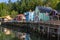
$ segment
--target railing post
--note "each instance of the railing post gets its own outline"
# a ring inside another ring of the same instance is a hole
[[[58,22],[59,20],[59,14],[58,16]]]
[[[50,16],[50,20],[53,20],[53,16]]]
[[[60,26],[58,29],[57,35],[58,33],[57,37],[58,36],[57,40],[59,40],[60,34]]]

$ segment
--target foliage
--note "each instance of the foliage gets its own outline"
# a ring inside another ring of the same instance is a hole
[[[4,9],[0,11],[0,16],[4,16],[8,15],[8,11],[7,11]]]
[[[18,14],[18,12],[13,10],[12,12],[11,10],[11,17],[15,18],[14,17]]]
[[[49,6],[55,9],[56,5],[60,2],[60,0],[46,0],[46,6]]]
[[[57,10],[60,10],[60,2],[59,2],[56,7]]]

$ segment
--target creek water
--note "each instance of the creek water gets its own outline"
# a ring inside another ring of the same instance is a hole
[[[14,27],[10,26],[7,27],[7,26],[0,26],[0,31],[1,31],[0,34],[1,36],[6,37],[6,36],[3,36],[4,32],[3,30],[4,30],[4,28],[10,29],[13,32],[11,33],[12,35],[7,39],[7,38],[3,40],[8,40],[9,39],[12,40],[13,39],[13,40],[18,40],[18,38],[16,38],[16,36],[14,34],[16,34],[17,32],[27,31],[23,29],[22,28],[20,29],[20,28],[14,28]],[[46,39],[46,38],[44,38],[43,36],[39,36],[43,34],[38,34],[37,32],[31,32],[31,33],[23,32],[23,33],[25,33],[29,35],[28,38],[30,38],[30,40],[52,40],[48,38]],[[54,38],[53,40],[58,40]],[[3,32],[3,34],[1,34],[1,32]],[[2,37],[0,37],[1,38],[3,39]],[[47,35],[45,37],[47,37]],[[13,36],[12,38],[11,36]],[[22,29],[22,31],[21,30]],[[18,35],[18,34],[17,34]],[[15,36],[15,37],[14,37]],[[14,37],[14,38],[13,37]]]

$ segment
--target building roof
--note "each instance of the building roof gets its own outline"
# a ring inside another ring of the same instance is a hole
[[[48,12],[49,14],[52,10],[52,8],[50,7],[38,6],[36,7],[41,11]]]
[[[24,16],[24,14],[18,14],[20,15],[16,15],[19,16]]]
[[[22,16],[22,19],[26,19],[24,14],[20,14],[16,16]]]
[[[7,16],[4,17],[8,19],[11,20],[12,20],[12,19],[8,14]]]

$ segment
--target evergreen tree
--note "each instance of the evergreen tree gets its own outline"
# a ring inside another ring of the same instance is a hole
[[[60,2],[56,5],[56,9],[59,10],[60,10]]]

